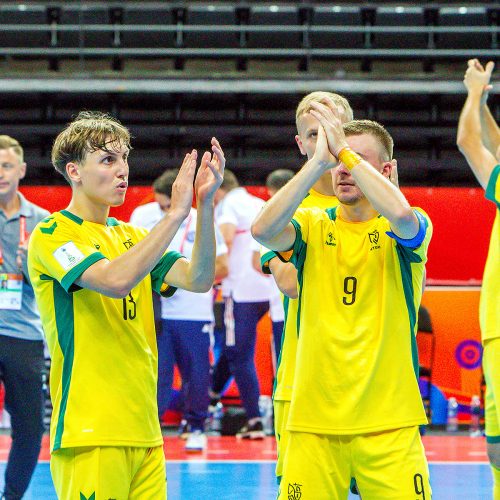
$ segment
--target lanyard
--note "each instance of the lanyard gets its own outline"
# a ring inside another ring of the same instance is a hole
[[[19,218],[19,246],[23,245],[26,243],[27,237],[28,236],[26,232],[26,218],[23,214]],[[4,263],[3,252],[2,246],[0,241],[0,265],[1,267]]]
[[[184,231],[181,241],[179,249],[179,251],[182,255],[183,252],[184,246],[184,244],[187,238],[188,233],[192,218],[191,213],[190,213],[187,219],[186,225]]]

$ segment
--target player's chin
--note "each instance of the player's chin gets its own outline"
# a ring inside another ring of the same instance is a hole
[[[112,207],[117,207],[123,205],[123,204],[125,201],[125,193],[123,193],[118,196],[114,196],[112,200],[111,199],[109,205]]]

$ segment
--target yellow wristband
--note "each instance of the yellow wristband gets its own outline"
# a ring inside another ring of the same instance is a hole
[[[351,170],[361,162],[362,158],[349,147],[344,147],[338,154],[338,158],[340,162],[344,165],[350,170]]]

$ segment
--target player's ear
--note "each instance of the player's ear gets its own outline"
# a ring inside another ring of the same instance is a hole
[[[391,178],[391,174],[394,168],[397,168],[397,162],[394,158],[393,160],[384,162],[383,165],[382,171],[381,173],[386,177],[390,179]]]
[[[80,180],[80,169],[79,165],[73,162],[69,162],[66,166],[66,173],[70,180],[78,183]]]
[[[27,165],[24,161],[20,166],[20,174],[19,178],[22,179],[24,178],[26,174],[26,169]]]
[[[299,135],[295,135],[295,139],[301,153],[301,154],[305,156],[307,154],[303,146],[302,140],[301,139]]]

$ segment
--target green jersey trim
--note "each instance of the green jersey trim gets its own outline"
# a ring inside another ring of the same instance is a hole
[[[288,311],[289,307],[290,297],[283,295],[284,320],[281,340],[280,349],[280,353],[277,362],[276,372],[277,374],[281,363],[285,338],[286,332],[286,328],[288,317]],[[273,386],[273,400],[275,395],[277,388],[278,381],[275,375]]]
[[[164,279],[166,275],[177,260],[185,257],[178,252],[174,251],[170,251],[164,254],[160,260],[151,272],[152,286],[154,291],[155,291],[164,297],[169,297],[173,295],[178,288],[170,286],[165,291],[161,291],[162,286],[164,283]]]
[[[70,212],[66,210],[61,210],[60,213],[64,216],[68,218],[74,222],[80,225],[82,225],[84,221],[84,220]]]
[[[291,221],[295,228],[296,232],[296,238],[294,243],[291,261],[295,266],[297,270],[298,291],[297,330],[297,338],[300,334],[300,324],[302,297],[304,268],[307,252],[307,244],[305,244],[302,238],[302,234],[300,225],[296,220],[292,219]]]
[[[64,422],[70,389],[72,372],[74,357],[74,322],[73,295],[67,293],[58,282],[54,281],[53,286],[54,314],[55,316],[58,342],[63,355],[62,380],[62,392],[54,440],[53,451],[58,450],[61,446],[62,438],[64,430]]]
[[[498,179],[500,175],[500,163],[493,170],[488,183],[485,193],[485,197],[489,200],[495,203],[500,210],[500,202],[496,200],[495,192],[496,190],[496,186]]]
[[[411,262],[420,262],[421,258],[412,252],[408,252],[408,249],[397,242],[396,249],[401,273],[403,289],[406,304],[410,323],[410,334],[412,358],[413,367],[417,380],[419,376],[419,361],[415,330],[417,319],[417,315],[414,300],[414,291],[412,277]],[[410,253],[414,258],[408,258]]]
[[[337,217],[337,212],[338,206],[337,206],[330,208],[326,209],[326,212],[329,218],[333,221],[335,221]]]
[[[263,254],[260,259],[261,268],[263,273],[266,274],[272,274],[270,270],[268,265],[269,261],[278,256],[276,254],[275,252],[270,250]]]
[[[116,218],[112,217],[108,217],[106,223],[107,226],[119,226],[121,225],[119,221]]]
[[[61,281],[61,285],[67,293],[72,292],[80,289],[80,287],[74,285],[74,281],[80,277],[83,273],[87,269],[96,262],[106,257],[101,252],[96,252],[89,255],[81,262],[74,267],[63,277]]]

